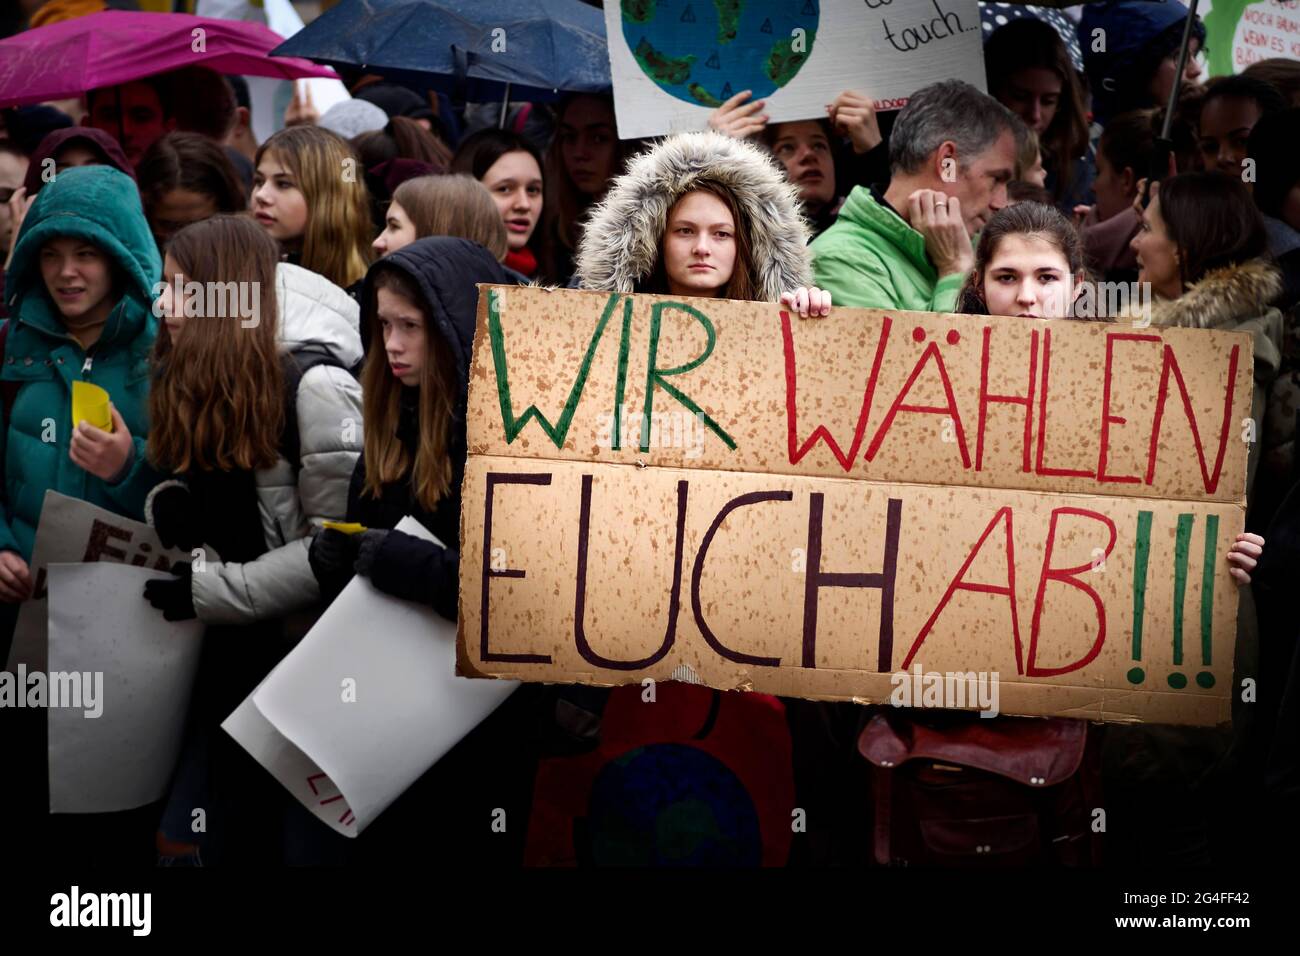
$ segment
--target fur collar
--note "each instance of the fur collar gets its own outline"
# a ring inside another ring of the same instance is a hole
[[[629,293],[652,273],[671,206],[701,179],[709,179],[731,190],[743,221],[738,227],[748,229],[759,299],[777,303],[783,291],[812,284],[811,259],[807,246],[810,233],[800,208],[797,188],[786,181],[784,173],[766,151],[749,143],[710,131],[674,135],[634,158],[589,217],[575,259],[581,289]]]
[[[1233,326],[1264,314],[1282,289],[1281,275],[1275,267],[1260,258],[1237,265],[1228,266],[1210,271],[1198,282],[1191,286],[1178,299],[1159,301],[1153,305],[1152,320],[1153,325],[1213,329]]]

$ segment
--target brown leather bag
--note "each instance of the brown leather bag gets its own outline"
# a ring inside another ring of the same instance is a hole
[[[1048,864],[1091,867],[1100,864],[1100,834],[1094,831],[1094,809],[1101,807],[1099,746],[1086,721],[1065,718],[981,717],[963,712],[920,713],[886,708],[872,716],[858,737],[858,751],[871,763],[875,808],[872,855],[878,864],[970,867]]]

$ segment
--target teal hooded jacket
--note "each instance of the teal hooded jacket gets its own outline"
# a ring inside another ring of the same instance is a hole
[[[41,190],[23,222],[6,282],[5,297],[10,313],[0,377],[7,394],[16,391],[6,417],[3,447],[3,513],[0,517],[0,551],[12,549],[29,561],[46,490],[52,490],[142,521],[144,498],[158,476],[145,462],[150,352],[159,324],[152,311],[154,289],[162,274],[159,254],[144,215],[134,181],[107,165],[67,169]],[[67,330],[41,276],[40,257],[43,244],[62,237],[83,238],[101,249],[113,263],[115,304],[98,341],[85,351]],[[129,469],[114,482],[103,481],[80,468],[69,457],[72,382],[86,380],[105,389],[133,437],[134,453]]]

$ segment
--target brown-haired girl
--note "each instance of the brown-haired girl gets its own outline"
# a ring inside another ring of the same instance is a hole
[[[317,537],[311,550],[311,565],[326,595],[338,592],[355,571],[366,574],[378,589],[405,599],[426,603],[454,621],[457,607],[460,488],[466,454],[465,420],[470,356],[477,313],[477,282],[511,284],[507,272],[483,246],[463,238],[433,237],[416,240],[371,266],[362,293],[362,326],[369,343],[362,378],[366,432],[364,451],[351,478],[347,518],[370,529],[357,537],[327,530]],[[404,515],[413,515],[446,546],[442,547],[392,529]]]
[[[956,311],[960,313],[1006,315],[1034,318],[1072,318],[1072,307],[1087,278],[1081,239],[1076,229],[1058,209],[1041,203],[1023,202],[1006,207],[995,214],[981,232],[976,251],[976,264],[959,295]]]
[[[625,292],[647,292],[793,304],[801,314],[828,314],[830,294],[810,286],[810,261],[806,246],[808,227],[799,209],[797,192],[767,153],[752,144],[712,131],[673,136],[632,160],[626,173],[618,178],[586,224],[577,257],[577,275],[581,288]]]
[[[1084,92],[1065,45],[1055,28],[1043,21],[1028,17],[1007,23],[993,32],[984,46],[989,93],[1015,113],[1038,135],[1042,152],[1042,164],[1046,170],[1046,186],[1054,201],[1064,209],[1071,209],[1088,193],[1090,169],[1084,159],[1090,142]]]
[[[482,184],[467,174],[424,175],[405,181],[397,187],[385,215],[385,227],[371,246],[381,257],[396,251],[417,239],[432,236],[457,236],[480,243],[499,261],[503,261],[508,251],[506,231],[492,196]]]
[[[995,214],[982,231],[976,251],[976,264],[959,296],[957,312],[968,314],[1012,316],[1039,319],[1074,318],[1074,305],[1089,278],[1084,263],[1082,241],[1076,229],[1057,208],[1038,203],[1026,202],[1007,207]],[[1242,534],[1227,555],[1230,575],[1241,584],[1247,584],[1263,545],[1263,538],[1253,534]],[[1172,314],[1167,306],[1157,306],[1154,325],[1187,324],[1168,320]],[[1181,197],[1184,187],[1175,185],[1175,194]],[[1099,302],[1104,298],[1099,292],[1094,299]]]
[[[235,214],[248,206],[247,192],[234,167],[221,147],[211,139],[196,133],[172,132],[155,141],[145,153],[136,171],[143,204],[152,231],[161,249],[174,233],[185,226],[217,214]]]
[[[546,183],[545,214],[542,226],[542,272],[550,281],[565,282],[573,271],[574,257],[584,218],[593,204],[603,197],[614,177],[621,172],[629,147],[618,138],[612,96],[591,94],[574,94],[561,101],[557,109],[557,128],[546,156]]]
[[[189,563],[174,566],[175,579],[148,582],[144,596],[171,621],[195,617],[209,625],[192,716],[193,731],[212,754],[206,770],[212,795],[203,855],[238,857],[254,849],[244,839],[259,831],[244,815],[254,813],[244,793],[246,762],[215,729],[269,671],[285,650],[286,618],[314,606],[321,596],[307,558],[311,529],[325,520],[345,517],[348,481],[360,447],[360,391],[346,368],[360,351],[359,341],[330,355],[289,349],[278,298],[284,294],[279,271],[298,269],[278,262],[279,250],[266,231],[244,216],[217,216],[179,230],[167,247],[160,309],[166,326],[155,344],[148,455],[155,468],[174,477],[158,485],[145,500],[145,516],[166,546],[212,549],[197,572]],[[196,853],[186,811],[165,820],[160,844],[171,856]],[[238,307],[219,295],[230,288],[238,290]]]
[[[670,680],[656,684],[654,704],[644,703],[640,684],[612,689],[558,687],[546,692],[559,697],[546,715],[562,737],[566,733],[614,760],[630,759],[621,741],[636,739],[643,750],[671,756],[681,740],[707,740],[719,767],[751,767],[743,782],[721,794],[713,766],[667,760],[678,807],[709,807],[697,816],[689,811],[650,827],[614,814],[589,813],[579,826],[539,842],[532,834],[553,828],[557,808],[568,805],[582,772],[571,759],[546,760],[539,768],[526,862],[531,865],[572,865],[580,863],[703,863],[735,866],[784,864],[790,857],[789,801],[795,800],[795,749],[806,745],[806,737],[792,744],[791,726],[806,718],[816,722],[819,705],[754,693],[724,692],[689,682]],[[829,312],[829,296],[810,286],[811,272],[807,224],[801,213],[798,189],[762,147],[712,131],[671,136],[632,160],[588,218],[577,252],[577,275],[582,288],[611,292],[649,292],[791,304],[804,314]],[[709,830],[714,806],[720,813],[757,822],[735,839],[715,840]],[[637,797],[628,783],[617,783],[606,792],[606,806],[633,805]]]
[[[299,264],[346,289],[362,279],[370,260],[371,218],[364,174],[349,144],[335,133],[312,125],[284,128],[264,142],[256,153],[254,184],[250,208],[256,220],[292,262]]]

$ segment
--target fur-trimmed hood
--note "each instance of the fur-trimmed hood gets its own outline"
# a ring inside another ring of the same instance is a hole
[[[1282,290],[1282,274],[1273,266],[1260,258],[1243,263],[1212,270],[1191,286],[1178,299],[1157,301],[1152,307],[1152,325],[1215,329],[1230,328],[1243,322],[1264,315]]]
[[[800,209],[798,192],[766,151],[745,141],[710,131],[673,135],[630,161],[627,172],[614,181],[602,202],[595,207],[583,231],[575,261],[578,280],[582,289],[629,293],[650,276],[658,257],[668,213],[677,200],[704,179],[730,190],[743,221],[736,226],[748,229],[758,297],[763,301],[778,302],[783,291],[812,284],[811,258],[807,245],[811,233]]]

